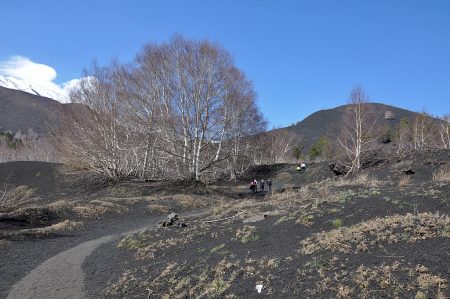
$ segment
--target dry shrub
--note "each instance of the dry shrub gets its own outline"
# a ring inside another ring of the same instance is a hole
[[[279,182],[286,182],[290,180],[291,180],[292,176],[289,172],[282,172],[276,175],[276,179],[275,180]]]
[[[26,230],[23,232],[29,233],[42,235],[46,235],[57,232],[66,231],[72,230],[81,227],[83,223],[81,222],[72,221],[68,220],[66,220],[52,225],[51,226],[36,228]]]
[[[321,257],[314,257],[308,262],[305,265],[300,272],[301,277],[308,278],[317,278],[314,288],[305,290],[309,298],[408,298],[414,298],[414,295],[419,294],[416,298],[424,298],[420,295],[427,294],[426,298],[447,298],[445,293],[448,285],[445,273],[441,277],[439,274],[433,273],[427,268],[421,265],[414,265],[404,261],[394,261],[390,263],[383,262],[372,266],[367,266],[362,264],[355,270],[350,271],[344,260],[341,260],[336,256],[330,259]]]
[[[368,173],[361,172],[363,173],[360,173],[356,176],[351,178],[347,177],[341,177],[333,181],[330,181],[330,186],[338,187],[353,186],[361,186],[361,185],[369,187],[376,187],[383,183],[374,177],[370,177]]]
[[[207,235],[210,236],[210,226],[202,222],[191,221],[188,226],[182,229],[176,229],[156,227],[152,227],[144,231],[137,233],[131,234],[125,237],[119,242],[118,247],[123,248],[136,250],[135,257],[142,260],[147,259],[151,259],[164,256],[168,248],[174,247],[181,248],[185,244],[190,243],[195,237],[199,237]]]
[[[231,217],[240,214],[240,217],[233,219],[238,220],[244,218],[246,214],[258,211],[257,210],[262,204],[250,199],[240,201],[239,203],[225,199],[218,199],[215,203],[211,210],[210,216],[206,217],[209,220],[213,220],[219,218]]]
[[[71,220],[66,220],[61,222],[60,222],[47,227],[41,228],[36,228],[35,230],[39,232],[40,231],[55,232],[65,230],[71,230],[77,228],[79,228],[82,224],[82,222],[70,221]]]
[[[240,261],[229,261],[224,259],[217,263],[209,265],[200,262],[193,265],[186,262],[181,263],[169,262],[158,272],[151,273],[151,277],[147,275],[142,276],[137,269],[124,272],[117,282],[108,286],[104,291],[105,295],[116,297],[129,297],[129,293],[138,289],[144,289],[148,290],[147,298],[161,298],[165,299],[176,298],[237,298],[230,294],[224,294],[243,271],[240,267]],[[165,287],[168,285],[172,286],[169,288]]]
[[[399,290],[410,290],[416,292],[416,298],[422,298],[423,291],[417,290],[417,285],[420,289],[436,293],[435,295],[442,294],[442,291],[447,289],[447,281],[439,276],[431,274],[427,268],[426,272],[416,270],[422,265],[416,265],[415,269],[408,265],[403,266],[398,262],[394,262],[393,264],[370,267],[360,266],[353,277],[353,281],[362,294],[367,294],[374,286],[378,289],[384,289],[391,292],[387,294],[397,298]],[[405,286],[397,277],[402,274],[400,273],[408,273],[410,280]],[[438,298],[430,295],[424,298]],[[398,289],[400,285],[402,288]]]
[[[246,225],[242,228],[238,228],[236,232],[235,239],[243,243],[247,243],[253,241],[259,240],[260,236],[255,226],[250,226]]]
[[[445,167],[441,167],[433,173],[433,181],[444,182],[450,182],[450,169]]]
[[[404,176],[399,180],[398,187],[402,188],[407,186],[409,185],[411,181],[411,177],[409,176]]]
[[[9,241],[4,239],[0,239],[0,247],[8,245],[10,242]]]
[[[110,202],[117,202],[124,205],[134,205],[139,203],[143,203],[157,201],[159,198],[155,196],[139,196],[135,197],[105,197],[104,200]]]
[[[410,160],[403,160],[390,165],[393,165],[391,166],[392,168],[397,170],[411,168],[413,164],[414,163]]]
[[[353,288],[351,288],[345,285],[339,285],[337,289],[337,297],[335,298],[353,298],[352,296],[353,292]]]
[[[124,206],[115,203],[98,200],[94,200],[86,204],[83,204],[73,207],[73,211],[80,217],[85,218],[94,218],[99,216],[110,212],[121,213],[127,212],[128,208]]]
[[[197,209],[205,207],[207,203],[208,199],[202,196],[198,196],[183,194],[178,194],[173,196],[174,200],[184,209]]]
[[[48,204],[47,207],[52,210],[59,213],[61,212],[73,210],[73,208],[76,204],[75,202],[63,199],[62,199],[55,202]]]
[[[445,237],[450,228],[450,217],[446,215],[442,215],[429,213],[411,214],[409,213],[405,215],[395,215],[382,218],[377,218],[348,227],[342,227],[326,232],[317,233],[300,242],[300,252],[304,254],[311,254],[320,250],[328,250],[348,253],[353,250],[357,251],[367,251],[368,247],[384,242],[393,243],[401,240],[408,241],[415,241],[421,239],[443,236]]]
[[[26,204],[37,200],[37,198],[33,198],[34,190],[34,189],[24,185],[22,185],[9,190],[7,190],[3,199],[0,203],[1,205],[6,206],[14,206]]]
[[[161,214],[169,212],[170,209],[171,208],[165,205],[157,204],[152,204],[148,206],[147,205],[147,209],[152,213],[156,213]]]

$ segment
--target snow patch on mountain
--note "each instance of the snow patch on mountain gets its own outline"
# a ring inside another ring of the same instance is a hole
[[[58,101],[62,103],[66,103],[70,102],[70,90],[77,87],[83,79],[74,79],[62,84],[58,84],[54,82],[57,75],[56,70],[49,66],[31,61],[30,59],[22,56],[14,56],[4,61],[0,61],[0,85],[7,88],[19,90],[40,96],[47,97]]]

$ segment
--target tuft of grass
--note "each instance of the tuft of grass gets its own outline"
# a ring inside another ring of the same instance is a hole
[[[410,185],[411,179],[411,177],[409,176],[404,176],[399,180],[398,187],[402,188],[407,186]]]
[[[80,217],[83,218],[94,218],[104,214],[112,212],[117,213],[124,213],[128,211],[128,208],[122,205],[117,204],[112,202],[101,200],[93,200],[88,203],[81,203],[71,209]]]
[[[339,209],[337,208],[332,208],[328,210],[328,213],[331,214],[335,214],[339,212]]]
[[[296,220],[297,225],[298,224],[301,224],[306,226],[310,226],[314,224],[315,217],[313,216],[315,215],[306,215]]]
[[[156,213],[161,214],[168,213],[170,209],[168,206],[160,204],[151,204],[147,206],[147,209],[152,213]]]
[[[357,194],[352,190],[348,190],[346,191],[342,191],[337,194],[337,200],[342,203],[344,203],[355,196]]]
[[[444,182],[450,182],[450,169],[442,167],[441,167],[433,173],[433,181]]]
[[[227,254],[228,251],[225,248],[225,244],[223,243],[221,244],[220,244],[214,247],[210,250],[210,253],[216,253],[220,255],[224,255]]]
[[[332,225],[336,228],[339,228],[343,226],[343,222],[342,220],[338,218],[339,219],[335,219],[332,221]]]
[[[277,225],[290,220],[295,219],[291,216],[283,216],[279,218],[274,224],[275,225]]]
[[[220,295],[224,293],[229,287],[229,283],[228,285],[222,278],[217,278],[212,281],[211,286],[212,289],[215,294]]]
[[[258,232],[257,233],[257,229],[255,226],[251,226],[245,225],[242,229],[238,229],[236,232],[235,239],[238,240],[243,243],[247,243],[252,241],[256,241],[260,239],[260,236]]]
[[[150,241],[151,242],[148,237],[147,239],[144,234],[138,234],[138,236],[133,235],[129,235],[125,237],[121,240],[117,246],[118,248],[129,249],[139,249],[147,247]]]
[[[281,182],[286,182],[292,179],[292,175],[290,173],[286,172],[282,172],[278,174],[277,173],[276,180],[276,181]]]

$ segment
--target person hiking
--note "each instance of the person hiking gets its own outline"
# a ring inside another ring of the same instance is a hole
[[[300,168],[301,166],[301,170],[303,173],[306,169],[306,164],[303,162],[302,161]]]
[[[256,179],[252,179],[251,184],[250,182],[250,187],[252,194],[255,194],[257,191],[257,183]]]
[[[272,183],[271,179],[268,179],[267,182],[268,187],[269,191],[271,191]]]
[[[255,185],[255,181],[256,180],[252,179],[250,185],[250,189],[252,194],[255,194],[256,184]]]
[[[265,184],[264,180],[261,180],[260,185],[261,191],[264,191],[265,185]]]
[[[300,172],[301,170],[300,164],[299,166],[298,164],[296,168],[297,172]]]

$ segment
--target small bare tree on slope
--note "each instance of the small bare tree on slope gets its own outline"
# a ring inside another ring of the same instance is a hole
[[[351,91],[349,103],[344,114],[341,127],[337,139],[338,148],[342,149],[339,161],[347,170],[348,168],[347,174],[362,170],[362,157],[370,148],[370,144],[373,140],[377,127],[377,118],[374,110],[368,103],[368,97],[363,89],[359,85]]]

